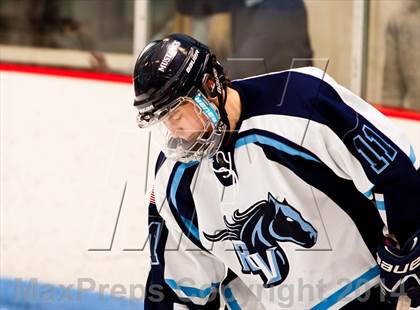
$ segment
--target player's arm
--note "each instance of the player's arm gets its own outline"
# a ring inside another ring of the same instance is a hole
[[[148,211],[149,215],[149,238],[151,267],[146,286],[145,309],[161,310],[180,309],[219,309],[220,302],[219,289],[219,283],[223,280],[225,271],[224,265],[207,252],[200,249],[183,234],[169,213],[166,213],[169,223],[160,214],[165,206],[165,192],[157,185],[156,192],[152,192]],[[162,152],[157,161],[155,171],[155,176],[166,160]]]
[[[358,115],[357,128],[348,132],[344,139],[344,146],[335,146],[331,151],[334,160],[342,163],[341,167],[349,176],[358,190],[374,203],[382,216],[387,227],[388,233],[393,234],[401,245],[410,239],[420,226],[420,209],[418,205],[420,201],[420,173],[413,148],[407,144],[404,151],[399,144],[391,139],[377,126],[365,120],[362,115]]]
[[[418,206],[420,201],[420,159],[404,133],[387,118],[365,101],[326,76],[325,80],[332,87],[336,94],[331,91],[321,91],[318,107],[326,117],[328,126],[338,138],[334,143],[326,142],[331,157],[350,178],[358,190],[375,203],[379,211],[384,211],[386,215],[385,221],[390,234],[394,235],[402,245],[413,236],[420,227],[420,210]]]
[[[411,290],[410,295],[418,301],[420,288],[419,279],[419,267],[420,237],[418,229],[420,228],[420,183],[419,158],[402,131],[398,128],[388,119],[366,102],[335,82],[330,77],[326,76],[324,81],[329,85],[323,84],[317,104],[318,111],[324,115],[328,126],[338,137],[335,143],[325,142],[332,160],[348,175],[358,190],[375,203],[388,229],[387,234],[395,236],[398,245],[386,244],[380,245],[378,254],[381,270],[382,284],[387,283],[388,289],[394,291],[409,278],[405,290]]]
[[[221,269],[216,267],[210,258],[202,258],[203,254],[195,249],[190,248],[189,251],[180,247],[182,238],[180,234],[168,230],[165,222],[158,212],[156,205],[151,202],[149,206],[149,233],[150,255],[151,268],[149,274],[146,286],[145,305],[145,309],[155,310],[186,309],[219,309],[220,301],[218,289],[220,280],[224,275]]]

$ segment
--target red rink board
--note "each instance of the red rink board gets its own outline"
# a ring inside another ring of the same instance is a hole
[[[114,82],[121,83],[125,83],[132,84],[132,77],[130,76],[119,74],[98,72],[68,69],[52,67],[49,67],[30,65],[12,64],[6,63],[0,63],[0,71],[9,71],[36,74],[48,75],[66,77],[85,79],[94,80]]]
[[[57,76],[74,78],[94,80],[121,83],[132,84],[132,77],[130,76],[120,74],[97,72],[51,67],[5,63],[0,63],[0,71],[9,71],[35,74],[39,74]],[[373,104],[377,109],[387,116],[411,120],[420,121],[420,112],[411,110],[388,107],[378,104]]]

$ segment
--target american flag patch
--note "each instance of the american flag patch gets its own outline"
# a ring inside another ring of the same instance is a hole
[[[150,202],[151,204],[155,204],[155,199],[154,190],[153,188],[150,196]]]

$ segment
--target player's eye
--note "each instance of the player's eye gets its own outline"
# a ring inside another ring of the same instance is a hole
[[[178,111],[175,111],[169,115],[169,120],[172,121],[177,121],[181,119],[182,115],[182,113]]]
[[[294,222],[294,220],[292,218],[288,217],[285,219],[289,222]]]
[[[181,113],[176,113],[172,118],[172,120],[177,121],[181,119],[182,115]]]

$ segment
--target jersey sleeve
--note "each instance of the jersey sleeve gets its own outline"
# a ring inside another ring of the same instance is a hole
[[[186,237],[168,228],[165,222],[158,212],[156,205],[152,201],[149,206],[149,233],[150,259],[151,267],[146,285],[145,305],[145,309],[155,310],[186,309],[219,309],[220,305],[219,286],[224,276],[224,269],[219,265],[215,263],[214,259],[203,253],[193,245],[182,241]]]
[[[375,203],[390,232],[402,243],[415,233],[420,226],[420,182],[419,161],[412,146],[404,133],[387,118],[365,101],[337,83],[330,77],[319,72],[318,77],[323,79],[316,101],[316,113],[320,114],[328,128],[333,131],[337,139],[331,139],[329,134],[321,134],[332,161],[351,179],[358,190]]]
[[[165,212],[165,207],[167,207],[163,186],[159,186],[152,191],[148,212],[150,259],[151,267],[146,286],[145,309],[163,310],[172,309],[219,309],[220,303],[219,287],[225,275],[225,268],[223,264],[207,251],[200,248],[189,239],[177,225],[176,221],[171,218],[170,212]],[[157,163],[155,174],[163,164],[162,156],[160,156]]]

